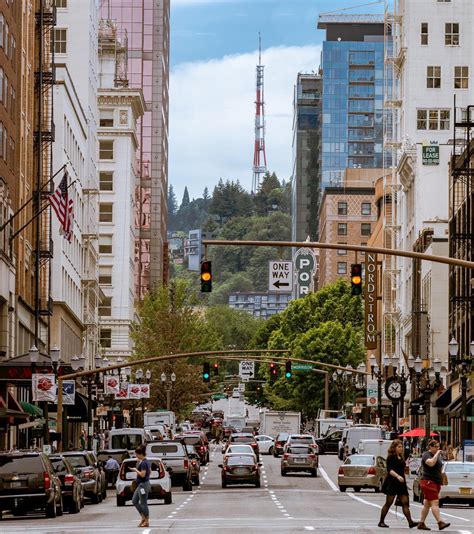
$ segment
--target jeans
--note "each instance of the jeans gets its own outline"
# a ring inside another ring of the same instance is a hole
[[[146,518],[150,517],[149,516],[149,511],[147,502],[149,493],[151,488],[150,481],[139,483],[133,495],[132,500],[133,505],[135,506],[138,512]]]

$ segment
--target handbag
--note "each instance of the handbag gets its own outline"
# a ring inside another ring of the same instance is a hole
[[[130,488],[132,492],[135,492],[136,488],[137,490],[138,484],[136,480],[133,480],[131,484]]]
[[[448,478],[446,473],[442,471],[441,476],[442,481],[441,485],[443,486],[447,486],[448,484]]]

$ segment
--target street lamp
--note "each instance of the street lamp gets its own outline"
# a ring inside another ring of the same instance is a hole
[[[348,365],[344,371],[339,368],[332,373],[331,379],[337,390],[339,398],[342,398],[342,407],[345,414],[346,406],[346,391],[351,391],[356,385],[356,377],[354,373],[355,370]]]
[[[440,375],[442,363],[437,357],[432,363],[432,367],[423,367],[423,360],[418,356],[416,359],[411,356],[408,360],[415,375],[416,384],[419,393],[423,395],[425,412],[425,446],[428,443],[431,431],[430,417],[431,413],[431,396],[439,387],[442,383]]]
[[[168,375],[164,372],[163,371],[160,378],[166,393],[166,399],[167,411],[170,411],[171,407],[171,391],[173,388],[174,383],[176,380],[176,375],[173,371],[170,375],[168,380]]]
[[[467,437],[467,384],[472,368],[472,360],[474,356],[474,339],[470,344],[470,354],[459,355],[459,344],[453,336],[448,345],[449,346],[450,366],[451,372],[457,371],[460,378],[461,386],[461,410],[460,443],[462,448],[464,448],[464,442]]]
[[[383,370],[379,368],[376,357],[373,353],[369,358],[371,371],[371,377],[372,379],[376,378],[378,387],[377,390],[377,416],[381,425],[382,419],[382,381],[384,377]]]

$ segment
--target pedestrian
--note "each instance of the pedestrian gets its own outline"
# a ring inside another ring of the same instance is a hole
[[[135,451],[136,456],[139,461],[136,468],[133,468],[137,475],[136,482],[137,485],[132,498],[132,502],[143,519],[138,526],[141,527],[149,527],[149,520],[148,497],[151,488],[150,479],[151,466],[149,462],[146,458],[146,446],[141,444]]]
[[[442,521],[439,508],[439,494],[442,483],[442,459],[440,445],[435,439],[428,442],[428,450],[422,456],[422,474],[420,482],[420,488],[423,492],[424,498],[424,505],[421,514],[420,522],[418,526],[419,530],[432,530],[424,524],[427,518],[430,508],[438,524],[439,530],[443,530],[451,525]]]
[[[387,475],[382,486],[382,490],[386,497],[385,503],[382,508],[378,526],[382,528],[388,528],[384,521],[387,514],[397,496],[402,506],[402,510],[409,524],[409,528],[413,528],[417,526],[418,522],[412,520],[409,505],[409,495],[405,475],[405,462],[403,458],[403,444],[401,440],[395,438],[388,449],[387,464]]]

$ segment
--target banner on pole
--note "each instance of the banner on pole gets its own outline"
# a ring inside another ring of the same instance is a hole
[[[75,380],[66,380],[62,382],[62,401],[63,405],[75,405]],[[55,401],[57,404],[57,396]]]
[[[150,385],[148,384],[141,384],[141,394],[140,394],[142,399],[149,399],[150,397]]]
[[[128,398],[131,399],[140,399],[141,397],[141,385],[139,384],[129,384],[128,391]]]
[[[109,394],[113,394],[115,395],[119,393],[120,387],[120,383],[118,377],[114,376],[106,376],[104,379],[104,394],[109,395]]]
[[[36,373],[32,375],[32,395],[33,401],[38,401],[55,402],[56,398],[56,383],[54,374]]]
[[[128,400],[129,398],[129,383],[127,382],[121,382],[119,386],[119,391],[115,395],[115,400]]]

